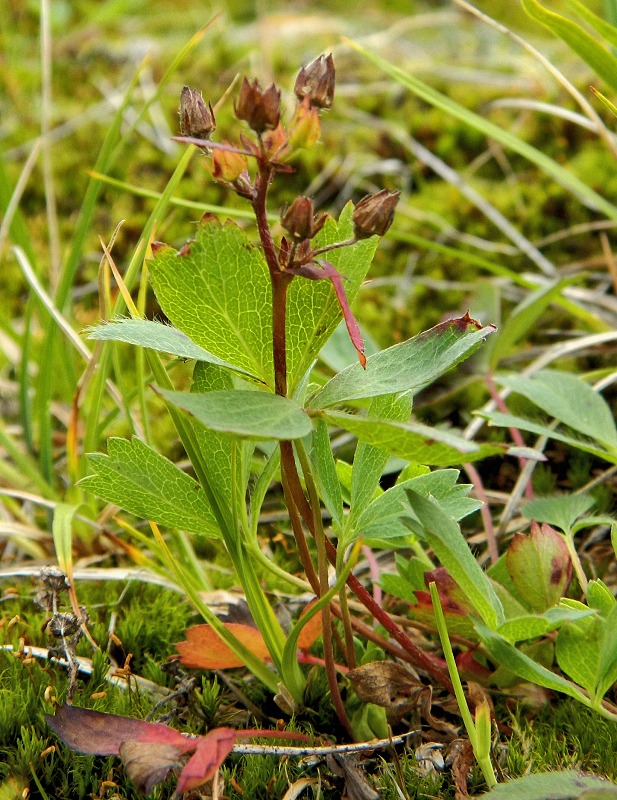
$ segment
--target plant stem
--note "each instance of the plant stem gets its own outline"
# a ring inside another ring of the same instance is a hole
[[[465,696],[452,649],[448,636],[447,627],[438,591],[435,583],[431,582],[429,586],[437,627],[444,655],[453,684],[453,688],[460,712],[477,760],[489,789],[493,788],[497,783],[490,756],[490,720],[487,719],[487,725],[478,726],[474,722]],[[475,714],[478,721],[478,711],[482,707],[478,706]]]
[[[302,519],[297,498],[301,497],[305,505],[306,503],[295,465],[292,446],[291,442],[282,441],[280,445],[281,457],[281,475],[286,504],[288,511],[292,528],[298,549],[298,553],[308,580],[315,594],[319,597],[320,591],[320,583],[312,562],[302,524]]]
[[[320,590],[319,597],[323,597],[329,591],[328,568],[328,560],[326,550],[326,544],[327,540],[321,518],[319,498],[312,474],[309,461],[301,439],[296,444],[296,449],[302,468],[312,510],[314,535],[317,551]],[[322,632],[325,666],[332,700],[340,720],[349,734],[353,739],[353,731],[345,710],[339,689],[332,640],[332,624],[330,608],[330,604],[326,603],[321,611],[322,619]],[[346,640],[349,626],[349,619],[344,617]]]

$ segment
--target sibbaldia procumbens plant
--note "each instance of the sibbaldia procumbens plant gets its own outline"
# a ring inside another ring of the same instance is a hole
[[[470,553],[455,567],[460,552],[450,545],[461,534],[457,521],[478,508],[451,467],[501,451],[500,446],[470,442],[452,431],[432,428],[410,418],[413,391],[430,383],[473,353],[493,330],[465,314],[383,351],[365,357],[362,335],[351,309],[380,240],[392,223],[399,193],[383,190],[346,206],[337,220],[315,208],[311,197],[300,195],[280,211],[280,225],[273,225],[267,202],[271,185],[289,179],[298,150],[314,146],[320,137],[320,113],[332,105],[336,83],[332,55],[321,56],[299,72],[294,88],[296,103],[288,125],[282,123],[281,92],[274,84],[264,89],[257,80],[243,80],[233,109],[247,129],[234,143],[215,141],[215,111],[196,91],[185,86],[180,103],[181,141],[204,155],[212,180],[234,192],[252,208],[259,241],[253,243],[239,227],[206,214],[192,239],[179,249],[154,241],[147,264],[156,297],[170,324],[140,318],[129,298],[130,319],[115,319],[90,330],[89,338],[130,343],[145,348],[154,380],[152,390],[165,401],[193,470],[186,473],[141,440],[109,439],[107,454],[90,454],[91,473],[81,484],[91,492],[152,523],[156,550],[205,619],[204,643],[214,634],[229,648],[235,663],[245,664],[290,710],[302,706],[306,680],[303,664],[307,648],[321,629],[325,667],[333,704],[350,737],[359,735],[338,688],[341,670],[357,667],[354,637],[365,637],[429,675],[432,682],[451,691],[451,681],[441,662],[415,644],[352,573],[362,542],[388,548],[393,540],[416,540],[426,530],[447,540],[442,550],[458,581],[472,592],[478,617],[491,629],[503,622],[502,605]],[[225,551],[246,598],[259,637],[237,635],[204,604],[200,591],[207,587],[188,540],[184,539],[184,560],[172,556],[158,526],[210,539]],[[304,575],[291,575],[263,553],[258,535],[259,515],[269,486],[279,480]],[[292,588],[309,590],[317,599],[287,631],[280,622],[259,578],[268,569]],[[322,349],[343,320],[358,359],[328,380],[315,383],[313,369]],[[158,353],[194,361],[191,391],[177,391]],[[337,464],[329,438],[332,427],[347,431],[358,440],[352,465]],[[382,493],[378,482],[392,454],[415,465],[402,483]],[[374,630],[348,608],[351,593],[385,633]],[[201,632],[189,633],[192,666],[205,665],[196,658]]]

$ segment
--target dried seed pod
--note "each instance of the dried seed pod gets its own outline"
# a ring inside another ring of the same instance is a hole
[[[205,140],[209,139],[216,128],[215,117],[211,104],[206,105],[200,93],[188,86],[184,86],[181,93],[180,110],[180,126],[182,135]]]
[[[262,91],[258,81],[250,82],[244,78],[234,109],[237,118],[246,121],[251,129],[260,135],[266,130],[273,130],[278,127],[280,119],[280,92],[273,83],[267,89]]]
[[[294,93],[301,102],[307,96],[312,106],[329,109],[332,105],[335,86],[335,69],[332,54],[327,56],[321,55],[306,67],[302,67],[296,79]]]
[[[383,236],[391,226],[394,216],[394,212],[401,192],[391,192],[384,189],[374,195],[368,195],[361,199],[356,205],[353,213],[354,233],[356,239],[368,238],[374,235]]]

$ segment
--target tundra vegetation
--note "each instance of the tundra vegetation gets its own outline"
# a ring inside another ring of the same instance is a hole
[[[523,796],[530,799],[617,795],[617,600],[615,367],[617,268],[611,245],[617,210],[615,118],[617,114],[617,8],[564,0],[558,10],[539,0],[521,0],[493,18],[462,0],[409,11],[365,6],[352,18],[333,2],[331,15],[229,9],[205,21],[187,1],[170,21],[166,3],[51,6],[44,0],[36,11],[11,6],[3,36],[7,75],[0,182],[2,269],[0,471],[2,573],[0,747],[0,797],[296,797]]]

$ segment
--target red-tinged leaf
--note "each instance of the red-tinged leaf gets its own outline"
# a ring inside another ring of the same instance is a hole
[[[366,358],[364,354],[364,344],[358,324],[351,310],[343,285],[343,277],[330,262],[319,259],[312,263],[288,271],[311,280],[322,280],[327,279],[331,281],[344,318],[350,339],[357,352],[361,366],[365,368]]]
[[[566,591],[571,579],[572,565],[567,546],[562,535],[545,523],[541,526],[534,522],[529,536],[517,533],[513,538],[506,555],[506,566],[518,593],[528,607],[541,613],[557,604]]]
[[[177,792],[179,794],[194,788],[213,778],[216,772],[232,749],[236,738],[236,731],[229,728],[218,728],[211,731],[205,736],[199,738],[195,753],[189,760],[183,770],[178,781]]]
[[[424,581],[428,588],[433,581],[436,584],[442,605],[445,610],[449,610],[454,613],[467,614],[474,612],[474,608],[446,568],[439,567],[424,573]]]
[[[126,770],[133,783],[147,794],[159,783],[165,779],[170,770],[181,767],[183,762],[183,755],[174,745],[154,742],[127,741],[122,743],[119,754]]]
[[[460,607],[456,602],[440,594],[444,614],[449,632],[472,639],[477,641],[477,636],[473,623],[465,610]],[[429,592],[418,590],[414,592],[418,603],[409,606],[409,611],[413,618],[433,628],[435,627],[435,618],[431,598]]]
[[[474,650],[467,650],[456,655],[456,662],[459,672],[464,680],[471,680],[486,686],[493,673],[484,665],[478,662],[475,657]]]
[[[179,733],[165,725],[146,722],[142,720],[114,715],[69,705],[56,707],[55,716],[45,715],[46,722],[64,743],[74,751],[85,754],[106,756],[119,754],[121,744],[126,741],[145,741],[172,744],[178,748],[193,749],[194,745]]]
[[[210,625],[203,624],[189,628],[186,632],[187,640],[176,644],[176,648],[180,654],[180,661],[186,668],[211,670],[218,669],[225,669],[243,666],[243,663],[221,639]],[[250,626],[237,623],[228,623],[224,626],[246,647],[256,656],[264,661],[269,660],[269,652],[261,634],[258,630]]]

